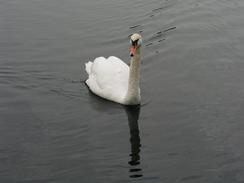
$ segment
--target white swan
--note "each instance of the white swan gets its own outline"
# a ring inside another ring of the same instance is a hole
[[[130,57],[131,55],[130,67],[117,57],[111,56],[109,58],[99,57],[94,60],[94,62],[90,62],[90,61],[85,64],[86,70],[88,74],[88,79],[85,81],[91,91],[95,94],[101,97],[121,104],[128,105],[139,105],[141,100],[139,84],[140,76],[140,49],[142,42],[142,36],[136,33],[131,36],[131,40]]]

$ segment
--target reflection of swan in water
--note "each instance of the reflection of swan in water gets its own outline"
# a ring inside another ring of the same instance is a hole
[[[140,111],[140,107],[139,105],[137,106],[127,106],[125,107],[128,118],[128,122],[130,131],[130,138],[131,148],[131,152],[130,157],[131,155],[130,161],[128,162],[131,166],[130,171],[131,172],[133,173],[129,176],[132,178],[142,177],[141,168],[137,167],[140,165],[140,146],[141,148],[139,132],[138,121]]]
[[[140,166],[140,148],[141,146],[139,132],[138,121],[140,110],[140,105],[137,105],[133,106],[123,106],[126,112],[128,118],[128,122],[130,133],[130,138],[131,148],[130,159],[127,163],[131,166],[129,170],[130,174],[130,177],[133,178],[142,177],[142,169],[138,166]],[[121,105],[118,105],[112,102],[110,102],[99,97],[98,97],[91,92],[89,92],[90,98],[89,96],[90,103],[93,109],[101,112],[105,112],[112,111],[121,110]]]

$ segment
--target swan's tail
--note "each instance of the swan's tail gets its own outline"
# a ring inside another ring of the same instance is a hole
[[[86,63],[85,66],[86,71],[88,74],[89,76],[91,72],[91,67],[93,63],[90,61]]]

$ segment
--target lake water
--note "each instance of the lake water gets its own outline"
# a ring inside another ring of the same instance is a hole
[[[244,183],[244,177],[244,0],[236,0],[114,0],[0,0],[0,183],[97,183],[126,183],[130,182],[153,183]],[[129,61],[129,34],[139,31],[143,36],[141,81],[142,103],[141,107],[126,107],[101,99],[90,93],[83,82],[87,77],[84,66],[86,62],[100,56],[114,55],[127,62]]]

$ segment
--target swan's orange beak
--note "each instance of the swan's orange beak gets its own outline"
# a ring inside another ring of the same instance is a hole
[[[137,47],[132,45],[130,48],[130,55],[132,58],[135,54],[136,50]]]

